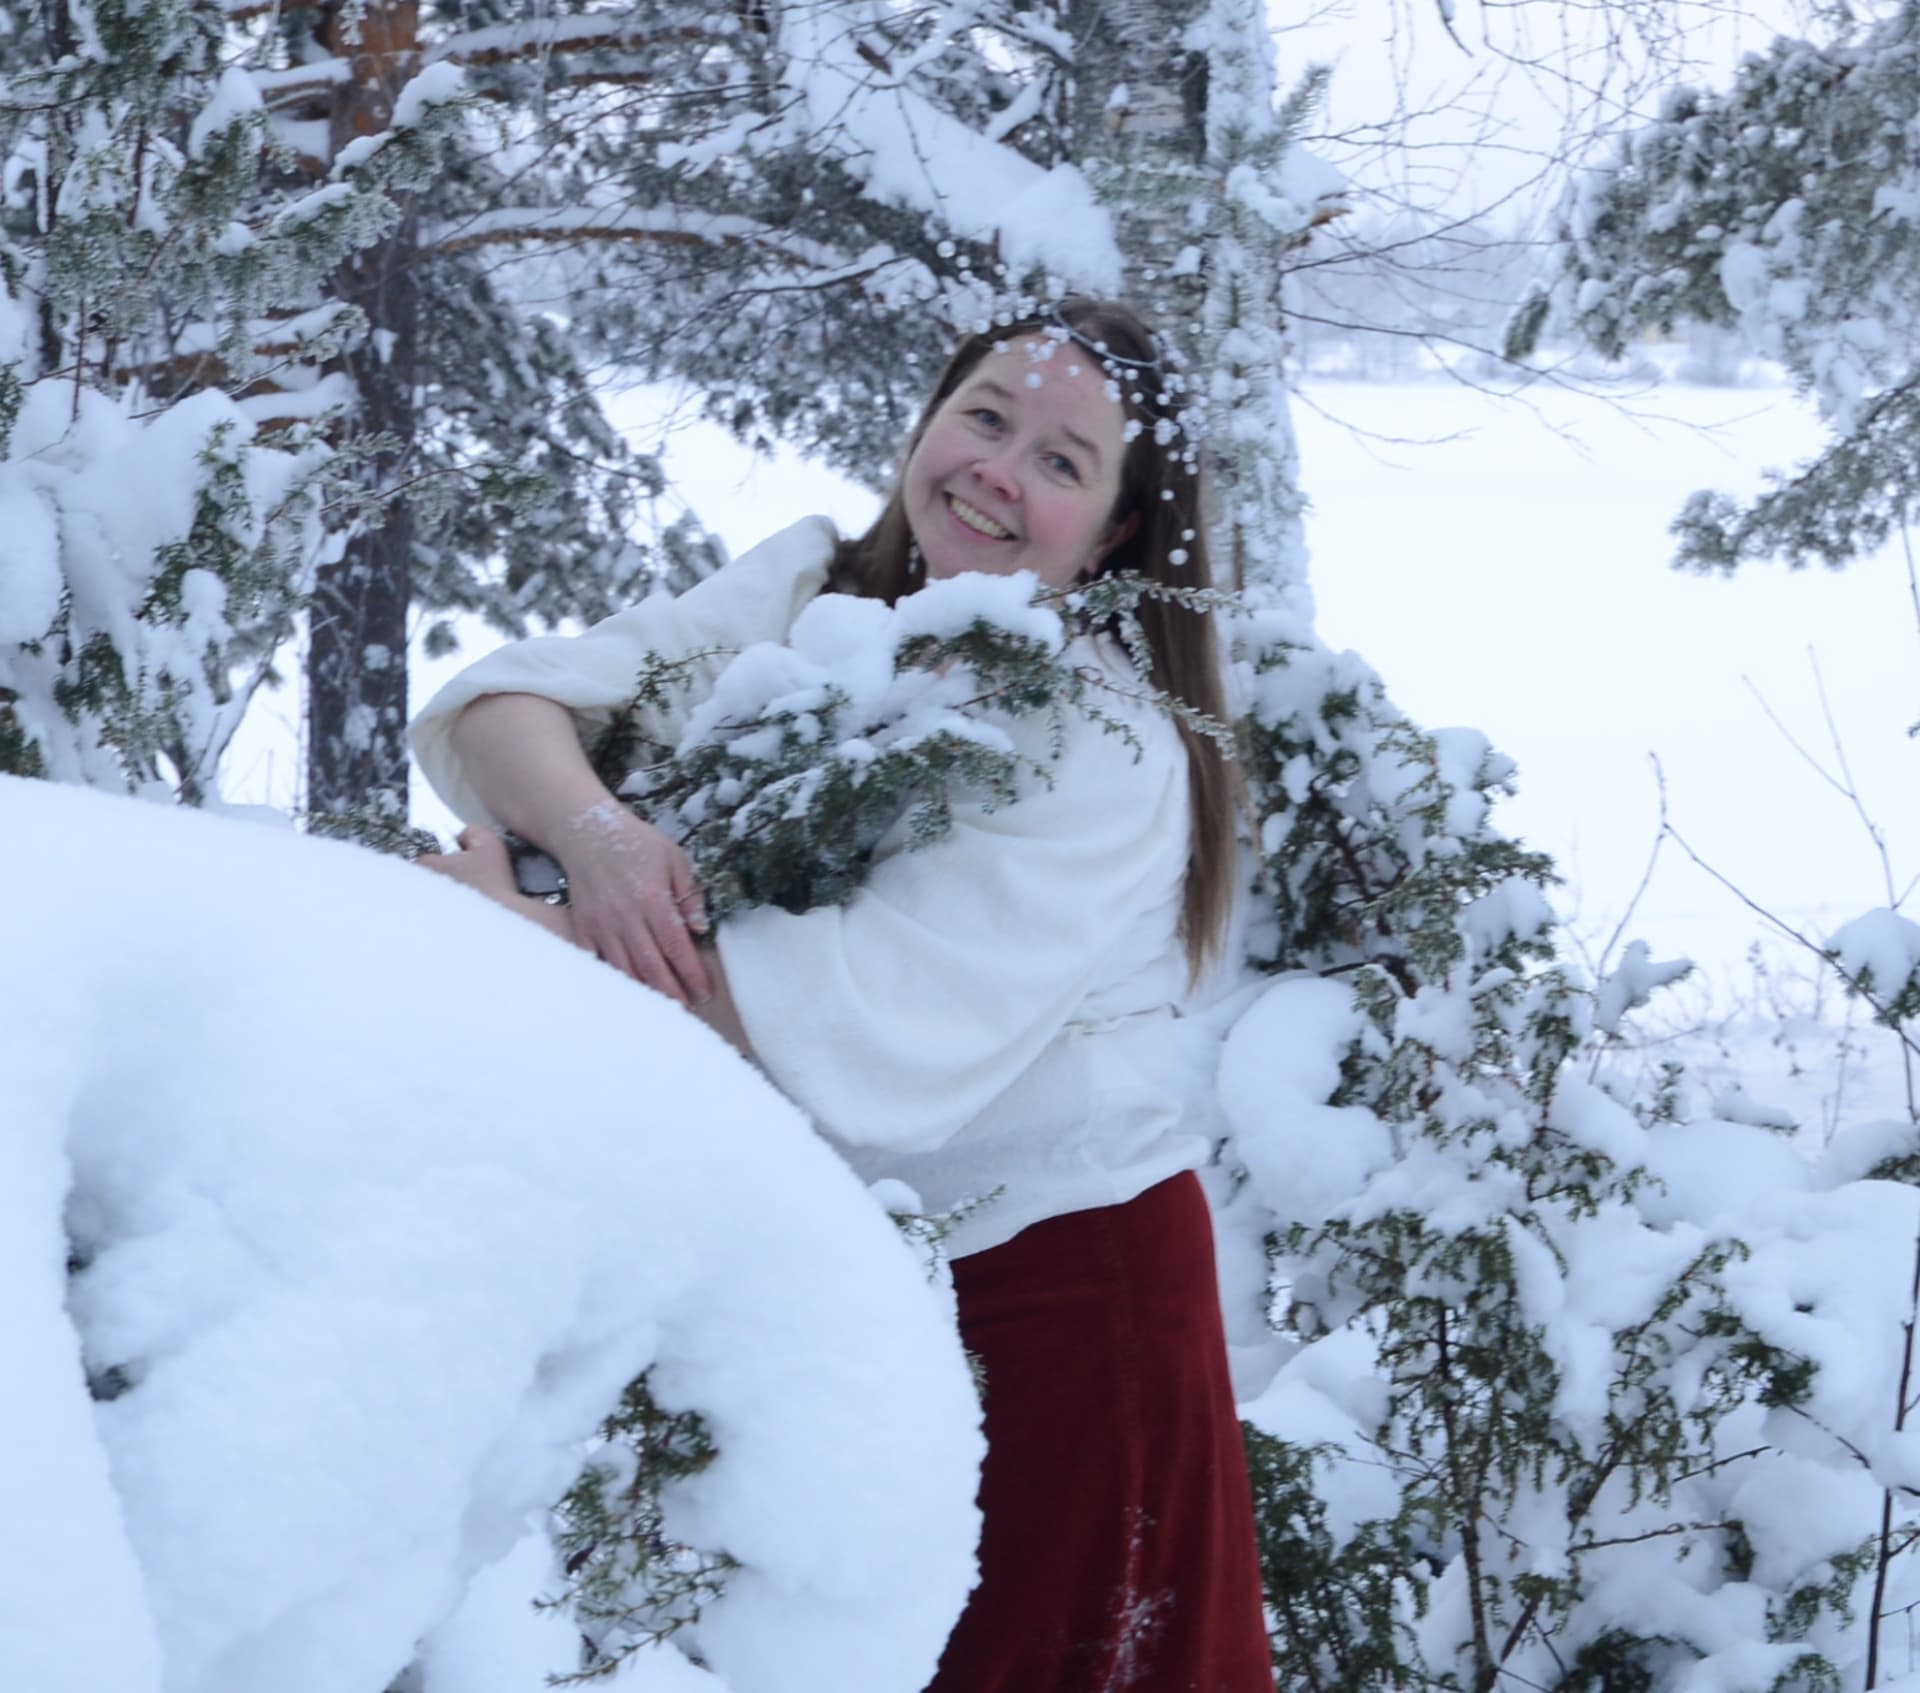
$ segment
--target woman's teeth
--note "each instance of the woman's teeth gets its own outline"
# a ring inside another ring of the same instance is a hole
[[[957,518],[968,527],[985,536],[995,539],[1009,539],[1012,532],[956,496],[947,495],[949,507]]]

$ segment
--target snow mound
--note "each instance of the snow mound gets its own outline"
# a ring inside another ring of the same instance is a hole
[[[697,1630],[700,1654],[735,1693],[922,1687],[972,1581],[979,1415],[961,1350],[918,1263],[795,1108],[681,1010],[448,882],[343,845],[52,785],[0,779],[0,830],[12,873],[0,1010],[0,1378],[0,1684],[50,1693],[362,1693],[385,1686],[572,1480],[586,1438],[626,1381],[651,1366],[657,1397],[707,1416],[720,1458],[675,1497],[676,1523],[742,1563]],[[434,1693],[464,1690],[429,1668]]]

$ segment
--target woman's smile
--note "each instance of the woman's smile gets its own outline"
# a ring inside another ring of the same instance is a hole
[[[1003,541],[1015,538],[1011,530],[956,494],[949,491],[945,497],[950,511],[963,527],[991,540]]]

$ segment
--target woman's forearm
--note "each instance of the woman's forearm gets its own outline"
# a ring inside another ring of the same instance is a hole
[[[634,816],[598,778],[579,743],[570,714],[553,700],[526,694],[484,695],[464,708],[451,727],[451,746],[468,788],[498,824],[551,853],[566,871],[571,903],[564,935],[625,973],[690,1007],[701,1006],[713,990],[697,941],[708,932],[704,905],[685,850],[654,826]]]
[[[535,694],[486,694],[466,707],[452,725],[451,743],[469,785],[490,814],[509,831],[555,854],[569,827],[598,806],[617,802],[594,772],[578,739],[571,716],[563,706]]]

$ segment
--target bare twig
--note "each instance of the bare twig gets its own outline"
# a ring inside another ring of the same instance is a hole
[[[1872,1604],[1869,1612],[1867,1651],[1864,1686],[1869,1691],[1877,1686],[1879,1650],[1878,1631],[1884,1608],[1889,1570],[1895,1554],[1892,1545],[1894,1498],[1892,1489],[1883,1489]],[[1903,1326],[1903,1350],[1894,1426],[1896,1434],[1904,1430],[1909,1408],[1908,1392],[1913,1370],[1916,1328],[1920,1323],[1920,1233],[1917,1232],[1909,1296],[1909,1310]]]
[[[1753,898],[1697,852],[1670,820],[1664,823],[1664,831],[1696,866],[1706,873],[1772,929],[1816,956],[1844,982],[1849,990],[1872,1007],[1882,1024],[1891,1030],[1907,1055],[1920,1056],[1920,1044],[1904,1025],[1892,1016],[1889,1008],[1878,999],[1827,949]],[[1663,794],[1666,782],[1657,755],[1654,760]]]

